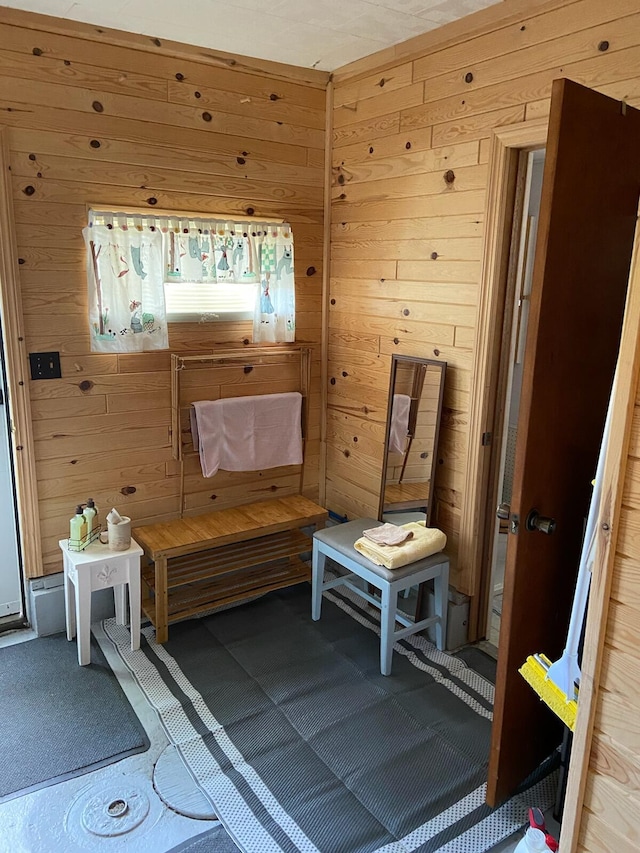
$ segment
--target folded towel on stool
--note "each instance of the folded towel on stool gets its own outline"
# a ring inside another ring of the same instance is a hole
[[[401,527],[412,532],[413,536],[399,545],[380,545],[362,536],[354,543],[354,547],[357,551],[377,565],[383,566],[389,569],[399,568],[443,550],[446,544],[447,539],[445,534],[437,528],[427,528],[417,522],[409,522]]]
[[[363,536],[375,543],[382,545],[387,545],[392,546],[402,544],[404,541],[413,537],[413,531],[400,526],[387,522],[377,527],[363,530]]]

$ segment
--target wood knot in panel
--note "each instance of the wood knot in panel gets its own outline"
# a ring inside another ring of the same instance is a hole
[[[473,73],[468,71],[465,75],[464,80],[466,83],[470,83],[473,81],[474,77]]]
[[[456,178],[455,174],[453,170],[447,170],[444,174],[444,179],[445,183],[449,184],[453,184]]]
[[[31,185],[27,185],[27,186],[23,188],[23,193],[28,196],[32,196],[35,192],[35,188]]]
[[[35,47],[32,50],[32,54],[35,56],[40,56],[43,54],[43,50],[41,48]]]
[[[130,495],[136,493],[137,489],[133,486],[125,486],[120,490],[122,495]]]
[[[313,276],[316,272],[316,268],[313,266],[309,266],[306,271],[306,275],[309,276]]]
[[[92,102],[92,107],[96,112],[101,113],[105,110],[102,103],[96,100]]]
[[[84,380],[78,384],[78,388],[83,392],[88,392],[94,387],[94,383],[90,380]]]

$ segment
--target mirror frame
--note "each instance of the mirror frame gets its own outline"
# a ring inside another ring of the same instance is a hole
[[[387,413],[382,470],[378,514],[378,520],[382,521],[385,510],[385,493],[391,426],[391,417],[395,385],[399,366],[409,364],[439,367],[441,373],[440,384],[431,464],[427,466],[429,481],[429,495],[426,507],[426,526],[430,527],[433,508],[438,444],[439,440],[447,362],[438,360],[394,354],[392,357],[387,408]]]

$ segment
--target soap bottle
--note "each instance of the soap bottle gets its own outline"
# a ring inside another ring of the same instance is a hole
[[[539,853],[548,853],[550,848],[547,846],[545,833],[539,829],[530,827],[527,830],[524,837],[518,844],[515,849],[514,853]]]
[[[83,550],[86,544],[87,529],[87,524],[86,519],[83,513],[83,506],[77,505],[75,514],[70,520],[70,528],[69,549],[77,551]]]
[[[88,498],[83,512],[87,525],[87,531],[90,541],[96,539],[99,532],[98,513],[94,500],[92,498]]]

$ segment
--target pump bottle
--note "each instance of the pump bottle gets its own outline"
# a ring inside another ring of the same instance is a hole
[[[86,519],[83,513],[83,507],[79,505],[76,508],[75,514],[70,520],[70,527],[69,550],[82,551],[88,542],[87,533],[88,529]]]
[[[89,540],[92,541],[96,539],[99,531],[98,516],[97,508],[96,508],[94,500],[92,498],[88,498],[83,512],[87,525],[87,532]]]

